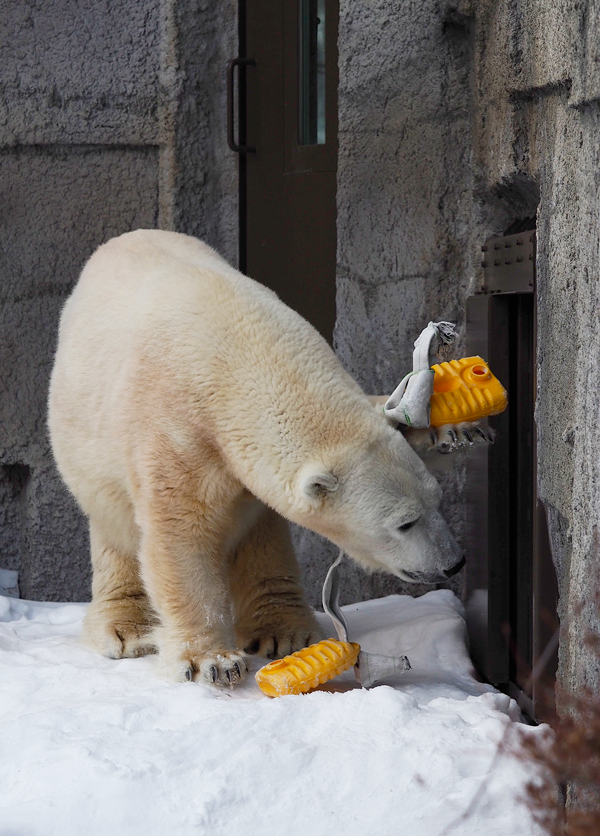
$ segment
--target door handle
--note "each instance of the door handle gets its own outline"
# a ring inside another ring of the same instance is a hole
[[[253,59],[243,59],[238,57],[229,61],[227,67],[227,139],[229,148],[236,153],[244,154],[256,152],[256,148],[252,146],[243,146],[236,143],[234,137],[234,71],[236,66],[256,66],[256,61]]]

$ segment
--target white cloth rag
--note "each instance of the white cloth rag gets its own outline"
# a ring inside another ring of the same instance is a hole
[[[441,346],[452,344],[457,336],[455,325],[449,322],[443,321],[435,323],[430,321],[414,343],[413,362],[413,369],[405,376],[384,405],[384,412],[387,417],[413,428],[427,428],[430,424],[430,399],[433,392],[434,378],[435,374],[431,367],[438,359],[437,354]]]

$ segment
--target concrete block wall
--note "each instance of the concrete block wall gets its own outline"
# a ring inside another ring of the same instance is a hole
[[[600,481],[599,312],[600,230],[600,7],[594,2],[556,4],[550,0],[446,0],[390,4],[380,0],[340,0],[340,151],[338,185],[338,294],[337,351],[346,366],[368,390],[388,392],[409,366],[413,338],[430,318],[449,318],[464,326],[465,298],[481,285],[480,246],[490,234],[503,232],[513,220],[537,214],[538,350],[536,408],[539,492],[547,511],[552,549],[559,579],[562,628],[559,671],[563,681],[576,689],[587,683],[596,688],[600,676],[597,657],[583,646],[586,630],[598,630],[597,604],[592,589],[597,589],[600,564]],[[464,528],[461,466],[459,462],[446,480],[446,512],[459,538]]]
[[[4,58],[0,71],[0,547],[0,567],[19,570],[22,597],[50,600],[86,600],[89,596],[89,555],[85,522],[54,470],[46,429],[46,399],[60,310],[86,259],[105,240],[134,228],[159,226],[202,236],[234,263],[237,255],[237,196],[236,163],[225,143],[225,65],[236,49],[236,3],[232,0],[217,4],[187,0],[147,0],[129,5],[107,0],[33,0],[27,3],[5,0],[0,3],[0,50]]]
[[[344,365],[369,394],[389,394],[412,366],[413,342],[429,320],[451,320],[464,327],[466,295],[472,283],[474,255],[470,247],[474,174],[471,162],[471,87],[472,41],[469,21],[461,14],[442,11],[437,0],[396,3],[374,0],[365,3],[343,0],[340,4],[339,51],[339,98],[338,237],[336,350]],[[443,510],[457,538],[464,538],[464,462],[458,457],[440,477],[445,489]],[[372,579],[373,592],[420,594],[429,589],[382,577]],[[460,591],[462,576],[449,585]]]
[[[508,2],[477,4],[475,10],[473,149],[482,190],[501,192],[504,188],[531,205],[537,201],[537,239],[538,335],[536,419],[538,438],[538,489],[547,511],[553,556],[559,580],[562,630],[560,650],[560,676],[563,683],[577,691],[586,684],[597,688],[600,668],[596,654],[584,644],[588,630],[599,630],[597,591],[600,571],[600,500],[598,494],[600,427],[600,397],[597,384],[600,355],[598,338],[600,207],[600,43],[598,36],[600,13],[597,3],[556,4],[542,0],[523,0],[515,5]]]

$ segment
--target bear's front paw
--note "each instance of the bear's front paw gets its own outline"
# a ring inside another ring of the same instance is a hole
[[[203,654],[195,654],[181,660],[177,677],[177,681],[195,681],[200,683],[225,687],[233,687],[243,680],[248,672],[248,665],[244,654],[239,651],[225,651]]]

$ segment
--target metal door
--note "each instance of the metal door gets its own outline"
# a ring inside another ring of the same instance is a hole
[[[243,0],[240,4],[240,42],[241,60],[239,86],[239,140],[234,141],[231,119],[230,146],[240,152],[240,262],[242,271],[274,290],[280,298],[310,321],[331,342],[335,316],[337,113],[337,46],[338,0]],[[233,97],[233,65],[230,69],[230,108]]]

